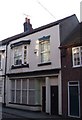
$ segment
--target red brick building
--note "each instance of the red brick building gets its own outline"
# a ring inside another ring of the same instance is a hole
[[[61,61],[62,77],[62,111],[64,116],[68,116],[78,118],[82,118],[82,33],[81,35],[82,31],[82,23],[80,23],[70,35],[66,40],[61,43],[61,48],[60,46],[61,52]]]

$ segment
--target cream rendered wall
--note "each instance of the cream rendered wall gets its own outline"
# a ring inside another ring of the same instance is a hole
[[[5,73],[5,63],[6,53],[6,46],[4,45],[5,46],[0,46],[0,50],[1,52],[0,53],[2,57],[1,58],[1,66],[0,75],[4,75]],[[2,50],[5,50],[4,54],[2,51]]]
[[[50,90],[50,86],[58,86],[58,114],[61,115],[62,115],[62,95],[61,82],[61,70],[58,75],[59,76],[47,77],[45,78],[46,82],[46,111],[47,113],[51,113],[51,108],[50,110],[51,106],[51,102],[50,95],[51,97]]]
[[[57,25],[52,27],[51,27],[41,31],[31,34],[25,37],[23,37],[19,39],[15,40],[9,44],[8,47],[8,53],[7,68],[7,72],[12,73],[23,72],[27,72],[39,70],[52,69],[60,68],[61,67],[60,60],[60,51],[58,47],[59,47],[60,43],[59,27],[59,25]],[[29,46],[28,44],[28,58],[29,68],[23,68],[15,69],[11,70],[11,66],[13,65],[13,51],[10,47],[10,44],[11,44],[24,40],[29,40],[30,38],[31,42]],[[38,65],[40,62],[40,57],[38,53],[38,55],[34,53],[34,51],[36,47],[37,43],[36,43],[38,39],[44,36],[47,36],[50,35],[50,53],[51,65],[41,66],[38,67]]]

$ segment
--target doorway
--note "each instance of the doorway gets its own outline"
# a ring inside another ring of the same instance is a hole
[[[80,100],[79,91],[79,86],[78,82],[69,82],[68,87],[68,99],[69,103],[68,101],[68,106],[69,110],[68,108],[69,114],[70,116],[74,116],[79,117],[80,115],[80,106],[79,108],[80,104]]]
[[[42,86],[42,111],[45,112],[46,112],[46,87],[44,86]]]
[[[51,114],[54,115],[58,115],[58,86],[51,86]]]

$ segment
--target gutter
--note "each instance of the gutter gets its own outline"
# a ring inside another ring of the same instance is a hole
[[[6,51],[5,64],[5,69],[4,82],[4,105],[6,105],[6,79],[7,67],[7,52],[8,44],[10,43],[6,43]]]

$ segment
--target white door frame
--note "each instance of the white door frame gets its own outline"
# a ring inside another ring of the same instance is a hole
[[[69,81],[68,84],[68,116],[79,118],[80,118],[80,86],[79,81]],[[70,115],[70,101],[69,90],[69,86],[78,86],[79,99],[79,116],[74,116]]]

